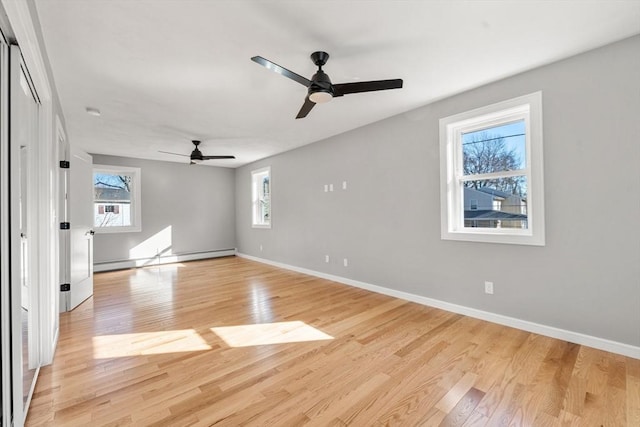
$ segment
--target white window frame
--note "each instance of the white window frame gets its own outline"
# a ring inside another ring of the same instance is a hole
[[[92,181],[92,189],[93,187],[93,174],[97,173],[120,174],[130,175],[132,178],[133,190],[131,193],[131,205],[130,209],[132,222],[132,226],[121,226],[99,227],[94,225],[94,229],[96,233],[112,233],[135,232],[140,232],[142,228],[141,225],[141,169],[136,167],[105,165],[96,165],[93,166]],[[92,212],[94,208],[92,205]],[[94,204],[95,207],[95,199]]]
[[[543,159],[542,91],[530,94],[440,119],[441,239],[448,240],[529,245],[545,246]],[[512,122],[518,120],[524,120],[526,132],[526,164],[524,169],[473,176],[479,179],[489,179],[500,177],[525,175],[527,179],[527,201],[528,225],[527,229],[509,228],[478,228],[464,227],[464,206],[462,138],[463,134]]]
[[[272,221],[272,184],[271,167],[266,167],[251,171],[251,192],[252,228],[259,228],[270,229]],[[269,179],[269,218],[268,222],[261,221],[258,208],[260,201],[260,195],[259,182],[260,178],[266,174]]]

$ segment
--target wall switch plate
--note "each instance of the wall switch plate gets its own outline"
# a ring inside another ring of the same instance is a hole
[[[335,191],[334,190],[333,184],[329,184],[329,191],[331,192]]]
[[[343,181],[342,184],[342,189],[345,190],[347,189],[347,181]]]
[[[325,262],[328,263],[329,263],[329,258],[330,260],[329,255],[325,255]]]
[[[347,267],[348,265],[348,260],[349,259],[345,258],[344,257],[343,262],[344,267]]]
[[[488,294],[494,294],[494,286],[493,282],[487,281],[484,282],[485,288],[485,293]]]
[[[263,245],[259,245],[261,246],[259,247],[261,252],[263,251]]]
[[[324,192],[328,192],[329,191],[329,187],[326,183],[324,186]]]

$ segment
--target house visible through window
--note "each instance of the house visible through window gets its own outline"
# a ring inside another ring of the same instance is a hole
[[[541,94],[540,92],[446,118],[440,121],[442,230],[442,239],[544,245],[544,233],[542,155]]]
[[[266,167],[258,170],[251,171],[252,183],[252,226],[258,228],[271,228],[271,201],[270,197],[271,193],[270,168]]]
[[[110,232],[141,231],[140,217],[139,195],[140,191],[140,168],[95,165],[93,177],[94,199],[94,226],[97,232]]]

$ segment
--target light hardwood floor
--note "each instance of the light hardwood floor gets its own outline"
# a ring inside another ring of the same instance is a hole
[[[164,266],[95,274],[95,295],[74,311],[61,316],[60,338],[53,365],[41,369],[26,425],[101,426],[109,425],[202,426],[395,425],[491,426],[496,425],[544,426],[565,425],[596,426],[640,426],[640,361],[459,315],[235,257]]]

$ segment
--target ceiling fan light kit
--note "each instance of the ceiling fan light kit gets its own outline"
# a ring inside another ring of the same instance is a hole
[[[310,58],[315,65],[318,66],[318,71],[312,76],[311,80],[305,78],[260,56],[255,56],[250,59],[268,69],[295,81],[308,88],[307,96],[295,119],[306,117],[311,110],[315,105],[328,102],[334,98],[348,94],[402,88],[403,84],[402,79],[372,81],[348,83],[336,84],[332,84],[330,78],[322,69],[329,58],[329,54],[322,51],[318,51],[311,54]]]
[[[314,92],[313,92],[309,94],[309,100],[317,104],[319,104],[328,102],[333,99],[333,95],[328,91],[321,90]]]

